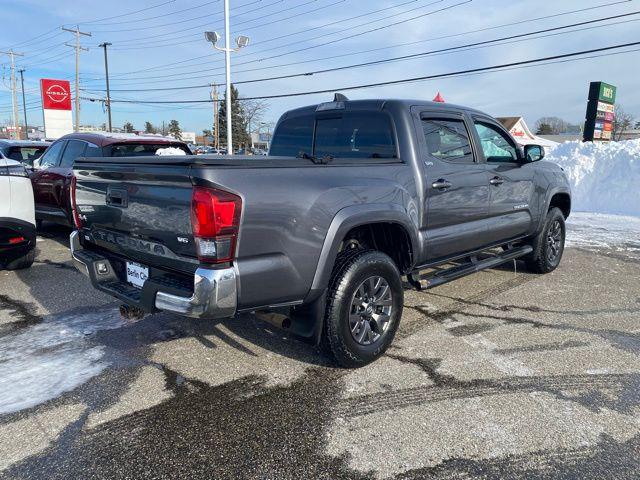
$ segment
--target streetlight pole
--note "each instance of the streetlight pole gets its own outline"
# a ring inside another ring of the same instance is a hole
[[[107,47],[113,45],[107,41],[103,43],[98,46],[104,49],[105,74],[106,82],[106,100],[105,102],[106,106],[108,115],[108,131],[112,133],[112,120],[110,98],[109,73],[108,68],[108,64]]]
[[[23,105],[24,120],[25,128],[25,137],[28,141],[29,137],[28,128],[26,103],[24,85],[24,71],[26,70],[22,67],[19,71],[21,79],[21,86]]]
[[[231,76],[231,62],[230,37],[229,3],[229,0],[224,0],[225,33],[225,58],[226,80],[226,115],[227,137],[227,152],[230,156],[233,154],[232,131],[232,126],[231,97],[232,93]]]
[[[249,44],[249,37],[241,35],[236,38],[236,48],[230,48],[230,42],[229,0],[224,0],[225,32],[225,46],[221,47],[217,45],[220,37],[218,33],[209,31],[205,32],[205,39],[213,44],[215,49],[225,52],[226,84],[226,117],[227,139],[227,151],[229,155],[233,155],[232,130],[232,114],[231,109],[232,105],[231,62],[231,53],[239,50]]]

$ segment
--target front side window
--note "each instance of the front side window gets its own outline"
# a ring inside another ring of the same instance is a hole
[[[57,165],[63,147],[66,142],[64,141],[59,141],[54,143],[49,147],[41,158],[40,163],[40,168],[49,168]]]
[[[509,138],[498,128],[489,124],[480,122],[475,122],[475,127],[478,134],[483,152],[487,162],[516,162],[518,159],[517,151],[515,146]]]
[[[303,154],[311,155],[314,123],[314,115],[308,115],[306,116],[296,117],[284,120],[278,126],[274,134],[272,144],[270,148],[270,155],[274,156],[297,157]]]
[[[319,158],[327,156],[343,158],[397,158],[394,136],[390,118],[386,114],[379,112],[346,112],[338,116],[317,119],[314,150],[314,155]]]
[[[63,154],[60,164],[61,168],[69,168],[73,166],[75,160],[79,157],[83,156],[86,147],[86,143],[82,141],[74,140],[69,140]]]
[[[428,153],[432,156],[447,161],[459,163],[473,163],[474,159],[468,133],[463,120],[445,119],[422,119],[422,126]]]

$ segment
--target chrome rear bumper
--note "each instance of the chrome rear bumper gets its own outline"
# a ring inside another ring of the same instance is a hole
[[[197,318],[225,318],[234,316],[237,308],[237,281],[235,269],[231,268],[213,269],[202,267],[197,268],[194,275],[193,293],[189,296],[182,296],[162,290],[162,285],[154,283],[153,278],[147,281],[141,290],[122,282],[118,279],[108,258],[96,252],[84,250],[79,239],[79,231],[73,231],[70,237],[70,247],[74,263],[77,269],[89,277],[94,287],[120,299],[126,303],[140,307],[147,310],[154,309],[172,312],[180,315]]]

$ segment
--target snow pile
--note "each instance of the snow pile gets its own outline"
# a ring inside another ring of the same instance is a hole
[[[179,148],[173,147],[168,147],[164,148],[160,148],[156,150],[155,155],[164,156],[175,156],[186,155],[185,151]]]
[[[571,183],[572,189],[572,210],[640,216],[640,139],[627,141],[604,143],[595,143],[575,141],[563,143],[548,151],[545,159],[563,167]]]

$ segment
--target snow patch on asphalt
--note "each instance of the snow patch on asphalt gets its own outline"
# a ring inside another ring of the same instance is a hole
[[[73,389],[97,375],[109,365],[104,358],[104,347],[91,344],[87,337],[98,331],[118,328],[124,324],[117,310],[109,310],[70,315],[58,315],[44,319],[40,324],[18,329],[0,337],[0,414],[6,414],[32,407],[45,402]]]
[[[640,217],[602,214],[586,212],[572,212],[567,221],[567,235],[566,242],[568,246],[580,247],[592,250],[612,250],[636,258],[640,258]]]

